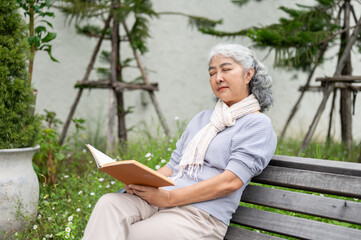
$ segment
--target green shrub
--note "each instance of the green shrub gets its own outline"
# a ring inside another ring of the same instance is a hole
[[[0,130],[0,149],[9,148],[31,147],[35,145],[37,135],[40,123],[39,118],[33,114],[34,110],[34,95],[31,87],[28,81],[27,72],[27,60],[29,56],[29,46],[27,39],[26,25],[18,11],[18,7],[15,0],[0,1]]]

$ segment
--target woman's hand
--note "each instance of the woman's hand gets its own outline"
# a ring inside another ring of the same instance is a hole
[[[149,203],[150,204],[154,206],[161,207],[171,207],[171,193],[168,191],[161,188],[157,188],[153,187],[138,185],[130,185],[126,187],[127,192],[128,192],[127,188],[128,188],[130,192],[129,193],[134,194],[138,196]]]
[[[129,185],[124,184],[124,188],[126,192],[130,194],[134,194],[134,192],[127,186]]]

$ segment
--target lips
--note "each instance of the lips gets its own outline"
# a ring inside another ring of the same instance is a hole
[[[220,86],[218,89],[218,91],[222,91],[228,88],[229,87],[224,86]]]

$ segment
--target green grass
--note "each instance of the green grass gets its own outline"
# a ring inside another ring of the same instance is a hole
[[[88,219],[94,206],[99,198],[106,193],[115,192],[122,188],[122,184],[97,169],[94,161],[89,152],[85,150],[85,147],[78,153],[76,158],[69,156],[57,165],[57,183],[54,187],[46,183],[43,176],[39,175],[40,187],[40,193],[38,211],[36,219],[29,223],[28,230],[22,233],[18,232],[14,237],[6,236],[10,239],[81,239]],[[164,165],[169,159],[179,136],[171,139],[165,138],[158,128],[154,138],[149,132],[139,131],[127,145],[127,152],[119,148],[112,156],[119,160],[126,159],[135,159],[146,164],[151,168],[156,169]],[[360,146],[355,146],[355,151],[346,150],[342,145],[336,143],[322,144],[312,143],[308,149],[304,152],[303,156],[315,158],[320,158],[344,161],[344,160],[353,161],[358,158],[358,151]],[[291,155],[295,155],[301,143],[295,140],[279,143],[276,154]],[[266,209],[270,211],[277,211],[272,209]],[[105,148],[104,144],[100,149]]]
[[[44,177],[39,175],[40,185],[40,192],[37,218],[29,224],[27,232],[18,232],[15,236],[11,237],[7,235],[5,239],[81,239],[88,219],[94,206],[99,198],[103,195],[110,192],[115,192],[122,188],[122,184],[103,172],[98,170],[92,157],[85,147],[78,155],[76,160],[70,155],[57,166],[57,183],[54,187],[44,182]],[[157,169],[166,164],[175,148],[177,138],[158,137],[150,138],[143,136],[135,137],[132,142],[127,144],[127,151],[124,151],[119,148],[112,156],[119,160],[130,159],[135,159],[147,165],[153,169]]]

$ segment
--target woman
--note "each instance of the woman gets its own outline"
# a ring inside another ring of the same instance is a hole
[[[215,46],[210,52],[209,65],[210,85],[215,95],[219,100],[214,109],[201,112],[192,119],[177,144],[176,150],[172,154],[170,161],[162,168],[158,170],[162,175],[175,178],[175,186],[162,188],[157,188],[135,185],[125,186],[127,193],[123,194],[115,193],[106,194],[97,203],[90,218],[84,234],[84,239],[127,239],[131,240],[158,239],[222,239],[226,233],[229,222],[238,205],[243,191],[253,176],[258,175],[266,167],[274,153],[277,140],[270,119],[261,112],[270,107],[272,100],[270,89],[272,79],[268,74],[263,64],[258,61],[253,51],[240,45],[228,44]]]

